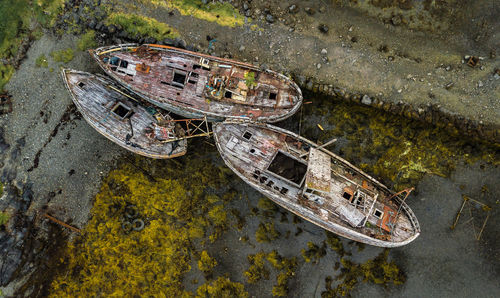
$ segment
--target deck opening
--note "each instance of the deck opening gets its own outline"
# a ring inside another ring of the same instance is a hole
[[[255,149],[253,147],[251,150],[250,148],[250,153],[253,154],[255,153]]]
[[[125,60],[121,60],[120,65],[118,65],[122,68],[127,68],[128,66],[128,62]]]
[[[174,70],[174,74],[172,84],[181,86],[183,87],[185,83],[186,79],[187,76],[185,72],[182,72]]]
[[[224,97],[227,98],[232,98],[232,95],[233,93],[227,90],[226,89]]]
[[[244,135],[243,133],[243,138],[247,139],[245,140],[250,140],[252,138],[253,134],[247,131],[245,131]]]
[[[199,74],[194,72],[191,72],[190,75],[192,78],[198,78],[199,76]]]
[[[266,182],[268,178],[264,176],[262,176],[262,178],[261,176],[259,180],[260,182],[261,183],[265,183]]]
[[[85,86],[85,83],[81,82],[79,82],[78,85],[81,89],[82,88]]]
[[[269,98],[269,99],[274,100],[276,100],[277,96],[277,93],[271,92],[270,91]]]
[[[348,200],[349,200],[353,197],[352,196],[350,193],[346,192],[344,192],[342,196],[344,198]]]
[[[381,217],[382,219],[383,213],[381,210],[376,209],[375,210],[373,214],[375,217],[380,219]]]
[[[267,184],[268,187],[272,187],[274,185],[274,181],[270,180]]]
[[[196,84],[196,81],[190,80],[188,80],[188,83],[192,84]]]
[[[284,195],[288,193],[288,189],[284,187],[282,187],[280,191],[280,193]]]
[[[116,115],[123,120],[124,119],[130,114],[131,109],[120,102],[118,102],[113,108],[111,111]]]
[[[194,64],[193,66],[193,70],[201,68],[201,65],[197,64]]]
[[[280,151],[278,151],[268,168],[269,171],[297,185],[300,185],[306,173],[307,169],[307,165],[285,154]]]

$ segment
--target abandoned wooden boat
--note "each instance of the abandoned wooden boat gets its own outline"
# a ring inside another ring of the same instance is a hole
[[[108,75],[127,88],[143,98],[160,107],[189,118],[199,118],[206,116],[209,121],[220,121],[226,119],[236,119],[261,122],[275,122],[283,120],[292,115],[298,110],[302,102],[302,94],[300,88],[288,77],[270,70],[261,70],[253,65],[167,46],[150,44],[143,45],[131,44],[124,44],[112,46],[102,47],[95,50],[90,50],[91,55]]]
[[[138,154],[154,158],[171,158],[185,155],[187,148],[187,140],[179,137],[185,133],[183,128],[176,124],[171,118],[143,105],[122,91],[111,80],[101,76],[73,70],[63,69],[62,73],[65,84],[72,96],[73,101],[87,122],[100,133],[110,140],[128,150]]]
[[[353,240],[380,247],[395,247],[405,245],[417,238],[420,233],[420,228],[416,217],[404,201],[412,189],[395,194],[385,186],[340,157],[318,145],[289,131],[266,124],[221,122],[213,125],[213,132],[217,147],[224,161],[238,176],[257,190],[284,208],[329,231]]]

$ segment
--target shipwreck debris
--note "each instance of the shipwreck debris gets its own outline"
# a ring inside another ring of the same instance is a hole
[[[463,202],[460,209],[457,214],[454,222],[450,228],[453,231],[459,223],[460,218],[464,212],[468,212],[464,209],[468,209],[470,217],[461,224],[463,225],[470,224],[472,230],[474,234],[474,238],[479,241],[490,216],[491,208],[487,205],[477,200],[471,198],[463,194]],[[481,225],[481,227],[478,232],[474,224],[474,217],[472,212],[473,208],[478,209],[479,208],[474,208],[474,204],[480,207],[482,211],[486,212],[486,216],[484,220]]]
[[[220,121],[226,119],[233,119],[263,122],[275,122],[283,120],[294,114],[302,104],[302,94],[300,88],[288,77],[270,70],[262,70],[250,64],[189,51],[168,46],[151,44],[140,45],[134,44],[123,44],[90,50],[90,54],[107,74],[132,92],[155,105],[187,118],[201,118],[206,117],[210,121]]]
[[[64,69],[62,72],[63,78],[75,104],[88,123],[100,133],[110,140],[126,149],[135,153],[154,158],[171,158],[184,155],[187,149],[186,130],[167,114],[163,114],[155,108],[140,102],[120,89],[110,80],[104,77],[77,71]]]
[[[379,182],[337,155],[323,148],[335,140],[330,141],[321,146],[289,131],[266,124],[226,122],[214,124],[214,136],[217,147],[226,165],[231,169],[244,181],[282,207],[327,230],[347,238],[375,246],[394,247],[405,245],[417,238],[420,233],[420,227],[417,219],[405,201],[413,189],[407,189],[396,194]]]

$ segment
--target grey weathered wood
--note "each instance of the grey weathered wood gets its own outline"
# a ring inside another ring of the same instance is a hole
[[[243,180],[281,206],[323,228],[350,239],[381,247],[395,247],[407,244],[420,235],[420,228],[416,217],[399,195],[395,194],[382,184],[340,157],[310,141],[283,129],[266,124],[236,123],[227,122],[214,124],[213,131],[216,144],[225,163]],[[314,174],[318,178],[315,182],[321,187],[315,190],[308,189],[305,178],[296,178],[297,167],[291,167],[292,160],[295,165],[305,164],[309,167],[308,172],[302,175]],[[277,151],[290,158],[283,161],[282,168],[276,171]],[[292,177],[301,181],[299,185],[286,177]],[[316,160],[312,162],[307,157],[309,151]],[[384,212],[380,219],[375,216],[376,211]],[[344,198],[344,193],[352,193],[349,199]],[[273,172],[268,171],[273,164]],[[328,187],[324,187],[324,183],[329,183]],[[397,210],[402,211],[396,216]]]
[[[164,127],[172,132],[171,140],[176,137],[174,124],[169,122],[171,116],[164,116],[162,123],[151,114],[141,102],[133,100],[130,96],[120,90],[110,79],[100,76],[74,70],[62,69],[62,76],[75,104],[87,122],[100,133],[112,141],[126,149],[138,154],[154,158],[170,158],[185,155],[187,148],[187,139],[170,142],[166,140],[148,136],[145,132],[147,128]],[[131,116],[123,119],[111,110],[118,104],[125,106],[130,109]]]
[[[199,118],[206,116],[210,120],[239,119],[263,122],[274,122],[282,120],[294,114],[299,108],[302,102],[302,94],[300,88],[290,79],[280,74],[270,70],[260,70],[253,65],[160,45],[144,45],[128,44],[100,48],[90,51],[92,56],[106,73],[118,82],[153,104],[189,118]],[[186,76],[183,84],[174,81],[175,73],[180,73]],[[115,66],[111,63],[112,59],[126,61],[126,67]],[[254,83],[249,79],[248,74],[254,74]],[[203,58],[209,68],[201,67]],[[226,94],[231,95],[230,99]]]

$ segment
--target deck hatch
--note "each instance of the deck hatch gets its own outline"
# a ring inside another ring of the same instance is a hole
[[[268,167],[268,171],[299,186],[302,182],[307,170],[307,165],[306,165],[298,160],[293,158],[286,154],[280,151],[278,151]]]
[[[120,102],[119,102],[115,104],[111,111],[114,114],[123,120],[124,119],[128,116],[130,115],[131,109],[125,105]]]
[[[176,70],[174,70],[173,81],[172,79],[172,84],[175,85],[179,86],[184,87],[187,76],[187,73]]]

